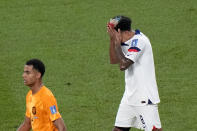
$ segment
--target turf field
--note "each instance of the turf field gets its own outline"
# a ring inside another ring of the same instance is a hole
[[[160,116],[164,131],[196,131],[197,127],[197,63],[197,26],[197,0],[130,0],[99,0],[95,1],[91,0],[0,0],[0,131],[15,131],[24,119],[25,107],[25,98],[26,94],[29,89],[23,85],[22,73],[24,64],[28,59],[35,58],[41,59],[46,64],[46,73],[44,77],[44,82],[47,87],[51,89],[57,100],[60,111],[69,131],[111,131],[113,127],[115,117],[124,89],[124,73],[119,71],[117,65],[110,65],[108,53],[109,41],[106,31],[106,22],[113,16],[121,14],[131,17],[133,21],[133,29],[139,29],[149,37],[153,47],[155,62],[157,79],[161,101],[159,106]]]

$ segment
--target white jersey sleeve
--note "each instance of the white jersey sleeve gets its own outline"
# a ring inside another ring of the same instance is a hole
[[[129,47],[126,54],[125,53],[125,57],[133,61],[134,62],[136,62],[138,59],[143,53],[145,45],[143,41],[144,40],[139,37],[138,37],[134,39],[129,43]]]

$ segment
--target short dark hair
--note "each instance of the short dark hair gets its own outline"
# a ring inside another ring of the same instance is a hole
[[[31,59],[27,61],[26,64],[27,65],[32,65],[34,69],[35,69],[39,72],[41,73],[41,77],[44,75],[45,71],[45,66],[41,60],[37,59]]]
[[[131,27],[132,21],[130,18],[125,16],[119,15],[120,16],[116,16],[112,18],[118,20],[118,23],[115,28],[118,32],[118,28],[119,29],[122,31],[131,31]]]

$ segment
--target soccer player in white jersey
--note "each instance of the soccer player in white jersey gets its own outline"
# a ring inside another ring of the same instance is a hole
[[[110,64],[119,64],[120,70],[125,72],[125,91],[119,107],[113,131],[129,131],[131,127],[136,128],[147,131],[162,131],[161,124],[158,111],[158,104],[160,101],[157,86],[155,75],[155,72],[153,56],[151,44],[149,40],[143,33],[138,30],[131,30],[131,19],[127,17],[123,16],[117,16],[109,20],[111,21],[107,25],[107,31],[109,35],[110,39]]]

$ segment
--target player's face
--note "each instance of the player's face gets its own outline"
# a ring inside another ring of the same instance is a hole
[[[39,72],[38,71],[34,69],[32,65],[25,65],[24,67],[24,71],[22,77],[23,75],[24,83],[24,84],[31,87],[32,86],[36,83],[39,78],[39,73],[38,75]]]

